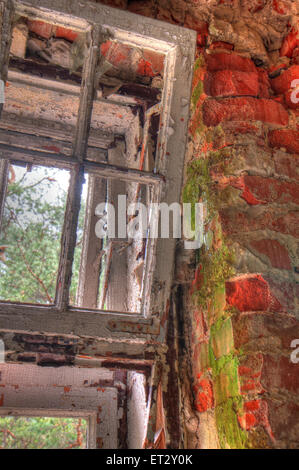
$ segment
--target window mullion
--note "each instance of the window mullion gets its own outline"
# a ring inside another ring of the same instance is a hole
[[[61,242],[61,250],[59,272],[58,270],[56,296],[55,303],[60,311],[64,311],[67,309],[69,301],[69,291],[71,283],[73,258],[76,244],[76,236],[79,213],[80,209],[81,195],[84,178],[84,173],[83,166],[78,163],[71,173],[70,184],[68,194],[63,231]]]
[[[1,132],[0,135],[0,159],[8,159],[14,161],[25,161],[32,164],[45,165],[68,169],[74,167],[78,161],[63,154],[48,153],[48,152],[18,147],[1,143]],[[141,184],[160,184],[165,182],[165,178],[159,174],[123,167],[102,162],[92,162],[86,161],[84,164],[85,171],[95,176],[104,178],[125,180],[129,182],[137,182]],[[104,155],[105,149],[99,149],[99,154]]]
[[[0,233],[1,231],[2,220],[3,214],[7,187],[9,170],[9,164],[8,160],[0,160]]]
[[[6,82],[8,69],[9,58],[9,54],[11,39],[11,29],[14,11],[12,2],[10,1],[4,3],[0,2],[0,79]],[[0,119],[3,106],[2,99],[0,102]]]
[[[98,296],[100,269],[102,261],[101,256],[101,251],[103,247],[102,239],[97,238],[95,228],[98,219],[94,216],[97,205],[106,201],[107,183],[106,179],[90,176],[89,181],[88,193],[82,245],[82,249],[80,265],[80,272],[78,289],[77,302],[79,307],[96,309],[98,306]]]
[[[80,97],[80,102],[75,136],[73,150],[73,157],[81,162],[84,160],[87,148],[93,104],[95,89],[95,85],[96,71],[99,58],[99,53],[100,35],[101,31],[99,25],[95,25],[90,33],[90,44],[88,50],[88,56],[84,64]]]

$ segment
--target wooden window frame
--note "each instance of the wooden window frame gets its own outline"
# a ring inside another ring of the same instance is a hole
[[[98,4],[84,1],[64,0],[60,1],[44,0],[18,1],[5,0],[0,3],[8,12],[3,18],[2,35],[9,35],[12,8],[25,16],[33,16],[37,19],[87,33],[90,43],[83,70],[78,117],[71,157],[19,148],[11,144],[0,143],[0,167],[2,174],[0,181],[0,213],[3,208],[5,192],[5,174],[8,170],[8,160],[24,160],[30,163],[55,166],[72,170],[71,174],[57,286],[57,294],[54,306],[42,306],[0,302],[0,331],[68,335],[75,337],[89,337],[118,342],[133,339],[141,344],[148,340],[164,341],[164,329],[159,325],[169,302],[172,278],[176,239],[149,240],[150,248],[148,252],[144,308],[142,315],[69,307],[68,299],[79,209],[84,170],[98,177],[119,179],[153,185],[155,189],[155,202],[171,203],[180,201],[189,114],[192,75],[196,41],[196,32]],[[161,104],[161,126],[157,146],[157,171],[153,173],[120,167],[116,165],[84,161],[87,145],[95,89],[94,85],[97,71],[98,45],[106,35],[131,46],[142,47],[165,54],[165,78]],[[0,57],[3,80],[5,80],[8,52],[4,51]]]
[[[96,449],[96,421],[97,415],[96,411],[70,411],[61,409],[56,409],[22,408],[11,407],[7,408],[0,409],[0,417],[24,417],[28,418],[35,417],[68,418],[81,418],[87,421],[86,449]]]

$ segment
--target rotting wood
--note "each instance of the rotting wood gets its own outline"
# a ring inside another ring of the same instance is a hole
[[[30,163],[51,166],[55,166],[59,168],[72,169],[78,163],[76,159],[59,153],[56,154],[43,151],[24,149],[19,148],[0,143],[0,159],[8,159],[14,161],[26,161]],[[82,165],[87,172],[96,176],[100,177],[125,180],[128,181],[140,182],[146,184],[157,184],[162,182],[166,179],[158,174],[156,174],[137,170],[104,163],[102,162],[93,162],[85,161]]]
[[[90,126],[93,104],[95,93],[95,82],[96,70],[99,56],[98,52],[98,48],[100,37],[100,29],[98,25],[95,24],[91,32],[90,43],[88,49],[88,55],[84,65],[81,87],[80,100],[74,144],[73,151],[73,157],[78,159],[81,163],[85,158],[86,151],[88,144],[88,138]]]
[[[9,167],[9,163],[8,160],[0,160],[0,233],[1,231],[1,226],[5,202],[6,192],[8,180]]]
[[[72,170],[68,194],[61,245],[61,251],[59,268],[57,278],[56,298],[55,301],[60,311],[65,310],[69,303],[69,291],[71,283],[72,273],[72,267],[76,242],[77,227],[79,214],[83,180],[84,176],[83,169],[78,162],[76,169]]]
[[[83,235],[82,244],[82,248],[80,266],[80,273],[77,298],[77,306],[95,309],[98,307],[98,296],[101,258],[98,256],[102,249],[103,243],[102,239],[97,238],[95,231],[95,227],[97,220],[95,213],[97,205],[104,202],[106,198],[106,188],[107,184],[106,179],[90,176],[88,186],[88,192],[86,204],[86,211]]]
[[[132,181],[157,184],[155,189],[158,201],[169,203],[179,200],[188,117],[188,107],[182,105],[182,100],[189,102],[191,85],[192,63],[195,47],[196,33],[169,25],[165,26],[147,18],[141,23],[137,23],[132,15],[102,5],[83,2],[83,7],[72,1],[52,2],[48,0],[34,0],[22,5],[17,2],[21,14],[48,22],[63,25],[76,30],[88,32],[92,24],[107,24],[114,40],[126,43],[134,47],[143,47],[165,54],[165,80],[162,94],[161,121],[162,129],[158,144],[157,168],[161,175],[141,173],[103,164],[86,164],[85,168],[92,174]],[[143,314],[153,318],[143,328],[142,317],[137,318],[133,315],[120,315],[123,321],[111,312],[106,315],[100,312],[68,308],[60,298],[60,312],[56,309],[50,311],[45,307],[8,305],[1,303],[0,328],[29,330],[55,332],[59,330],[65,334],[71,334],[75,331],[101,337],[106,337],[113,341],[122,338],[132,341],[136,338],[155,337],[159,342],[164,340],[164,328],[159,328],[159,318],[163,313],[169,294],[172,276],[175,240],[157,240],[157,263],[154,270],[154,259],[152,255],[147,273],[150,280],[146,289],[146,300]],[[53,154],[40,153],[26,150],[24,157],[26,161],[37,163],[40,158],[45,162],[45,157],[54,164]],[[13,152],[1,144],[0,149],[2,158],[11,158],[20,160],[18,149],[13,147]],[[64,247],[65,260],[69,263],[72,250],[72,243]],[[73,167],[74,160],[63,155],[56,155],[67,163],[67,159]],[[130,96],[130,85],[126,85],[127,89],[118,91],[125,95]],[[61,276],[69,282],[70,269]],[[77,215],[74,211],[70,210],[71,217],[74,223]],[[163,175],[167,177],[166,185],[162,185]],[[136,84],[133,84],[133,93],[136,97]],[[108,321],[116,319],[115,325]],[[75,212],[79,208],[74,204]],[[64,301],[68,295],[64,292]],[[166,257],[170,262],[164,263]]]

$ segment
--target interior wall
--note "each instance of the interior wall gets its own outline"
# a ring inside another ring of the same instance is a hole
[[[38,413],[48,412],[48,416],[52,416],[51,411],[60,413],[62,417],[69,414],[85,413],[93,418],[93,437],[92,447],[111,449],[118,447],[118,412],[118,396],[117,389],[113,386],[114,372],[104,369],[93,369],[69,367],[54,368],[48,367],[43,368],[35,365],[7,364],[0,364],[0,414],[7,414],[14,412],[22,413],[34,409]]]
[[[298,109],[293,81],[299,77],[298,1],[278,0],[179,0],[149,0],[144,2],[120,0],[106,3],[140,14],[193,29],[198,33],[198,48],[194,71],[192,106],[188,152],[185,198],[197,187],[198,199],[208,202],[208,215],[206,219],[207,248],[195,257],[184,254],[177,259],[177,282],[174,290],[177,327],[184,335],[178,342],[182,432],[181,446],[205,448],[217,447],[230,448],[299,447],[298,364],[291,361],[291,342],[299,337],[297,245],[298,229],[298,175],[296,167],[299,152]],[[165,400],[170,392],[165,384]]]
[[[154,394],[154,413],[150,413],[150,426],[159,432],[159,441],[147,445],[194,448],[296,448],[299,442],[298,363],[292,361],[292,342],[299,337],[297,242],[298,232],[298,175],[296,167],[299,150],[298,103],[293,81],[299,79],[298,0],[150,0],[144,1],[110,0],[103,3],[196,30],[198,34],[186,166],[185,189],[183,195],[185,202],[206,202],[205,248],[198,253],[177,252],[177,271],[169,313],[168,349],[161,354],[155,385],[161,380],[162,384]],[[176,405],[180,407],[179,422],[175,414]]]

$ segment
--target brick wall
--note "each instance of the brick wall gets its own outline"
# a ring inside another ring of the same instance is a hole
[[[178,365],[181,402],[181,446],[197,448],[262,448],[266,447],[296,448],[299,443],[298,365],[291,362],[291,342],[299,337],[298,284],[298,178],[297,163],[299,151],[299,113],[294,80],[299,80],[298,2],[286,0],[148,0],[144,1],[108,0],[103,3],[196,30],[198,46],[194,71],[189,142],[187,152],[185,187],[183,197],[186,202],[206,202],[206,245],[196,256],[196,262],[181,258],[177,260],[178,283],[184,279],[174,290],[174,296],[180,297],[178,329],[172,336],[181,338]],[[147,70],[155,70],[155,66],[148,57]],[[168,425],[168,441],[172,439],[172,430]],[[166,419],[172,411],[166,408]]]
[[[293,80],[299,79],[299,46],[297,2],[277,0],[236,1],[232,0],[206,1],[150,0],[143,2],[125,0],[117,5],[139,14],[188,27],[198,32],[198,48],[194,75],[186,183],[186,201],[197,183],[199,189],[197,199],[209,202],[206,223],[207,247],[199,254],[192,277],[184,283],[184,315],[186,324],[188,357],[184,359],[190,366],[190,397],[186,397],[186,385],[181,395],[191,404],[182,403],[182,418],[184,422],[184,445],[191,447],[252,447],[299,447],[298,365],[291,362],[291,341],[299,337],[297,244],[298,173],[296,165],[299,151],[299,129],[297,96]],[[178,259],[178,273],[189,272],[191,268]],[[186,382],[181,373],[181,387]],[[204,169],[209,172],[204,180]]]

